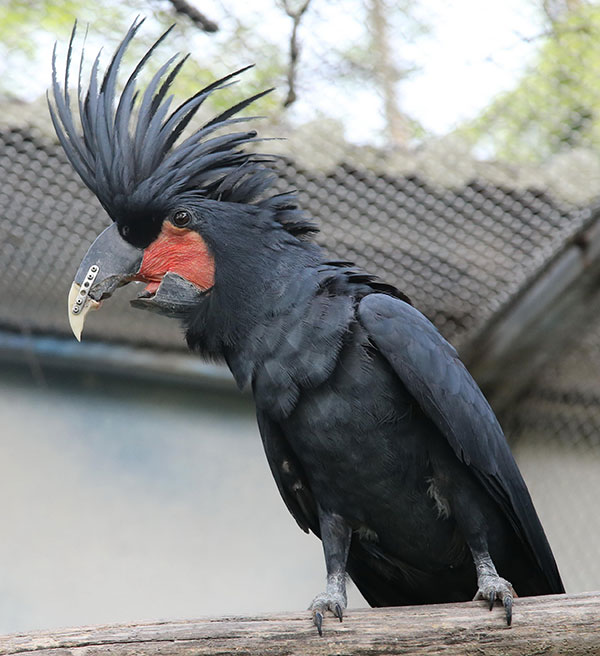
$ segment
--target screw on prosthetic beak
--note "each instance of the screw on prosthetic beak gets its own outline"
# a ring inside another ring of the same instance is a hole
[[[68,299],[69,313],[69,323],[74,335],[80,342],[86,315],[89,311],[98,307],[99,303],[89,297],[89,292],[97,276],[99,269],[98,265],[92,265],[89,269],[81,285],[77,283],[73,283],[70,290]]]
[[[87,294],[97,275],[99,269],[97,265],[92,265],[88,271],[82,284],[77,291],[78,291],[77,296],[74,303],[71,307],[71,312],[74,314],[79,314],[85,304]]]

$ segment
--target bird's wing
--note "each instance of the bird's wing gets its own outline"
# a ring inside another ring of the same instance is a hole
[[[487,491],[501,507],[524,544],[528,546],[554,592],[561,592],[563,588],[556,564],[525,484],[511,453],[501,428],[489,404],[453,348],[418,310],[403,301],[384,294],[369,294],[359,304],[358,315],[372,342],[386,359],[422,409],[447,439],[457,457],[471,469]]]
[[[288,509],[302,530],[306,532],[310,530],[320,537],[317,508],[306,477],[300,464],[277,423],[270,419],[266,413],[259,409],[257,413],[258,424],[263,444],[269,465],[281,495]]]

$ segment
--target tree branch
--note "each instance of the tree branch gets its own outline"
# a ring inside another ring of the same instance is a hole
[[[325,619],[323,638],[319,638],[308,612],[253,618],[228,618],[90,627],[0,637],[0,654],[59,655],[82,656],[92,654],[96,656],[193,656],[224,654],[238,654],[268,656],[295,654],[354,656],[410,655],[415,656],[530,656],[542,654],[560,654],[564,656],[589,656],[600,652],[598,621],[600,614],[600,592],[515,599],[513,626],[509,628],[505,624],[502,610],[498,607],[489,613],[485,603],[477,602],[396,608],[349,610],[342,624],[332,617]]]
[[[290,106],[297,98],[295,87],[297,72],[297,67],[300,51],[297,34],[301,20],[308,8],[311,0],[304,0],[297,9],[293,9],[290,4],[290,0],[281,0],[281,5],[288,16],[292,19],[293,23],[290,41],[290,58],[287,76],[288,86],[288,92],[285,100],[283,104],[284,108]]]
[[[212,33],[216,32],[220,29],[217,24],[209,19],[195,7],[191,5],[185,0],[169,0],[169,1],[177,13],[187,16],[197,27],[206,32]]]

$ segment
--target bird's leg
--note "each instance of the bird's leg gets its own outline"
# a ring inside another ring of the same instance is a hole
[[[450,500],[451,511],[454,516],[472,555],[476,571],[478,588],[474,600],[484,599],[489,601],[491,611],[496,600],[504,605],[506,623],[511,626],[513,599],[516,595],[510,582],[499,576],[490,555],[487,536],[488,532],[489,519],[486,514],[486,508],[472,503],[477,497],[479,490],[469,478],[465,478],[456,467],[451,471],[447,466],[441,479],[444,498]],[[460,484],[455,483],[460,480]]]
[[[492,610],[495,601],[498,600],[503,604],[505,610],[507,625],[511,626],[513,599],[516,595],[512,586],[508,581],[498,575],[492,559],[487,551],[478,551],[471,549],[477,573],[478,590],[473,600],[485,599],[489,601],[490,610]]]
[[[319,520],[326,565],[327,577],[326,591],[316,596],[308,609],[312,611],[313,621],[320,635],[322,635],[322,625],[324,614],[328,610],[337,616],[342,622],[343,612],[347,605],[346,586],[346,564],[351,540],[352,530],[344,520],[338,515],[323,511],[319,506]]]

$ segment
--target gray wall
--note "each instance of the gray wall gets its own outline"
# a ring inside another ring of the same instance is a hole
[[[0,633],[82,624],[253,613],[304,609],[324,585],[324,567],[319,540],[300,531],[281,500],[263,454],[250,399],[234,391],[108,375],[82,371],[2,363],[0,359],[0,495],[2,530],[0,545]],[[519,441],[514,450],[549,537],[569,591],[600,589],[597,546],[600,533],[600,516],[572,500],[600,496],[600,462],[586,451],[568,448],[534,435]],[[350,606],[365,605],[358,592],[352,587]]]
[[[0,542],[0,633],[69,625],[304,609],[324,586],[324,568],[320,542],[297,527],[280,498],[265,459],[249,398],[225,393],[215,394],[203,389],[103,377],[90,374],[44,370],[34,376],[25,368],[0,363],[0,415],[1,425],[0,492],[3,536]],[[355,589],[351,604],[363,603]]]
[[[597,508],[600,495],[600,448],[593,449],[584,441],[570,444],[550,439],[548,434],[532,430],[520,438],[513,451],[529,489],[551,545],[567,591],[572,592],[600,590],[600,513]]]

